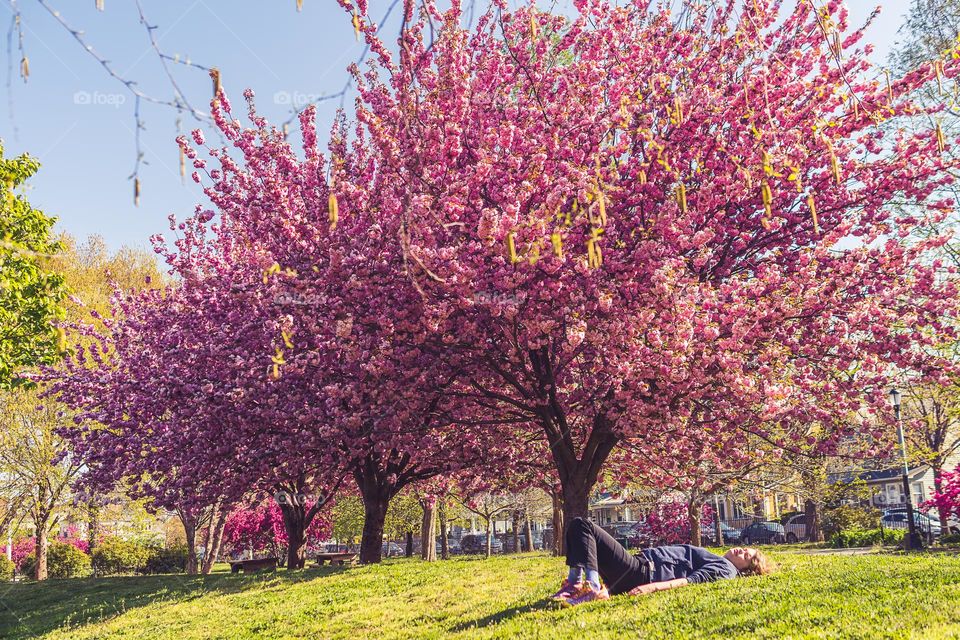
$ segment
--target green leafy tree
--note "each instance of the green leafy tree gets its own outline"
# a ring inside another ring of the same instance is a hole
[[[26,367],[56,362],[63,347],[63,332],[56,327],[56,321],[63,317],[62,302],[66,295],[63,275],[47,269],[46,258],[60,251],[61,245],[50,237],[55,219],[32,207],[18,190],[39,168],[37,160],[26,155],[13,159],[4,159],[2,142],[0,145],[0,389],[23,385],[26,380],[17,372]]]

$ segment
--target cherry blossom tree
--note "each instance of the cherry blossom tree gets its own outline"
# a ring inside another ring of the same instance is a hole
[[[406,272],[423,299],[422,313],[438,342],[459,358],[459,408],[468,413],[482,405],[487,416],[512,430],[522,423],[537,425],[551,453],[567,519],[585,515],[591,490],[611,453],[626,442],[643,442],[649,431],[682,428],[698,406],[707,405],[727,429],[760,415],[762,435],[778,446],[805,435],[779,425],[814,423],[830,431],[819,439],[827,446],[845,434],[831,417],[881,405],[888,365],[904,366],[952,317],[956,287],[927,256],[946,239],[934,236],[916,244],[903,241],[924,220],[942,218],[948,203],[930,196],[950,180],[954,161],[942,151],[952,144],[938,127],[892,129],[899,120],[940,110],[911,101],[911,90],[938,74],[954,83],[958,64],[953,57],[923,64],[898,78],[886,78],[870,63],[862,29],[851,30],[841,2],[799,3],[787,11],[777,2],[680,3],[678,11],[646,0],[619,6],[597,0],[577,0],[573,18],[495,3],[471,31],[462,27],[458,2],[445,12],[432,2],[405,2],[405,22],[396,55],[380,40],[363,4],[341,0],[376,55],[367,70],[352,68],[359,89],[357,141],[378,187],[372,192],[335,162],[331,175],[343,220],[376,210],[378,228],[396,230]],[[911,215],[896,214],[892,204],[914,202]]]

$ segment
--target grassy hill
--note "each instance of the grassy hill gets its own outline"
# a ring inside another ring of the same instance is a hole
[[[932,554],[909,556],[890,554],[843,556],[787,552],[773,554],[782,567],[777,575],[693,586],[640,598],[617,597],[607,601],[564,610],[544,601],[565,571],[561,560],[538,554],[481,559],[465,558],[430,564],[409,560],[393,560],[378,566],[312,569],[297,573],[280,572],[246,576],[222,573],[204,577],[166,576],[68,580],[0,586],[0,638],[123,638],[191,640],[201,638],[378,638],[738,638],[960,638],[960,557]]]

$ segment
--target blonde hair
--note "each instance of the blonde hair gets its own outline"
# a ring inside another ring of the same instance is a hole
[[[768,557],[758,550],[755,555],[751,560],[749,565],[738,573],[743,576],[766,575],[771,573],[775,570],[776,566]]]

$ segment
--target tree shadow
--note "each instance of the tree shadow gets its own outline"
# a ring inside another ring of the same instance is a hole
[[[79,578],[38,582],[0,583],[0,638],[7,640],[38,637],[55,630],[104,621],[134,609],[154,604],[187,602],[210,595],[235,593],[271,585],[279,586],[315,580],[348,571],[351,567],[325,566],[290,572],[282,570],[243,574],[219,572],[204,576],[188,576],[184,574],[168,574],[152,576],[126,576],[95,578]]]
[[[450,628],[450,631],[454,631],[458,632],[476,628],[484,628],[490,626],[496,625],[506,620],[529,613],[546,610],[556,610],[559,605],[547,599],[542,599],[537,601],[521,605],[515,605],[507,609],[476,619],[459,623]]]

